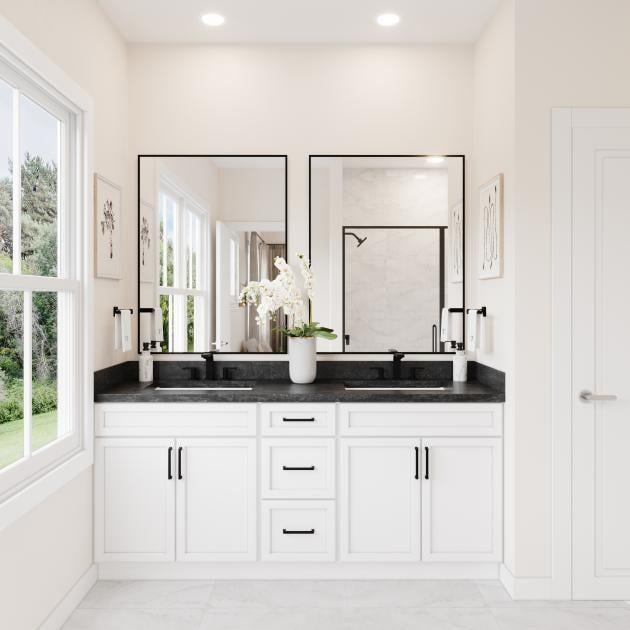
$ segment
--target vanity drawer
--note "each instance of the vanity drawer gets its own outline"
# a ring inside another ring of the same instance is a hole
[[[310,435],[315,436],[333,436],[335,432],[335,404],[324,403],[320,404],[307,404],[261,404],[261,430],[263,435],[302,436]]]
[[[312,438],[300,439],[278,438],[264,438],[262,442],[262,458],[261,492],[262,498],[285,499],[318,499],[335,497],[335,438],[322,439]]]
[[[346,436],[443,436],[498,436],[502,435],[503,407],[501,403],[384,403],[364,403],[362,404],[340,404],[339,409],[340,434]]]
[[[335,508],[334,501],[262,501],[262,537],[261,560],[266,561],[311,561],[318,562],[335,560]]]
[[[256,404],[208,403],[103,403],[95,405],[95,436],[176,436],[180,437],[199,436],[256,436]]]

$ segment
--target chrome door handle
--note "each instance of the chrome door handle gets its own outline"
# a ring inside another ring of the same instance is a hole
[[[579,396],[580,400],[584,402],[607,401],[612,401],[617,400],[617,396],[615,395],[594,394],[587,390],[585,390],[580,392]]]

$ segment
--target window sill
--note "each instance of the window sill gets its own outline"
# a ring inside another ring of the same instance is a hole
[[[93,464],[93,453],[88,450],[83,450],[57,466],[52,470],[0,504],[0,531],[6,528],[36,507]]]

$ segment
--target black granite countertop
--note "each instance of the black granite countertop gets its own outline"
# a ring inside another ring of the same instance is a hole
[[[504,402],[505,396],[503,390],[472,380],[466,383],[442,382],[443,390],[434,390],[376,391],[372,389],[346,390],[344,381],[333,381],[319,380],[312,384],[304,385],[293,384],[285,380],[257,380],[255,381],[242,381],[239,385],[252,386],[251,390],[239,389],[212,391],[200,389],[204,384],[200,381],[189,383],[185,381],[162,383],[158,384],[167,387],[186,387],[192,385],[192,389],[178,390],[166,389],[156,390],[154,384],[133,382],[114,385],[95,394],[95,401],[100,403],[173,402],[270,402],[291,403],[314,402],[382,402],[469,403],[473,402],[494,403]],[[383,381],[379,386],[387,386],[387,381]]]

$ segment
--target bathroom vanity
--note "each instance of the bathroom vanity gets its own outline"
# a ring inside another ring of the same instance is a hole
[[[200,381],[160,388],[134,383],[119,386],[97,395],[95,430],[95,556],[102,577],[328,577],[495,577],[502,557],[502,446],[503,392],[478,383],[443,383],[443,389],[394,390],[387,380],[356,389],[353,382],[324,382],[302,387],[281,382],[250,382],[250,390],[228,381],[223,390],[210,390]]]

